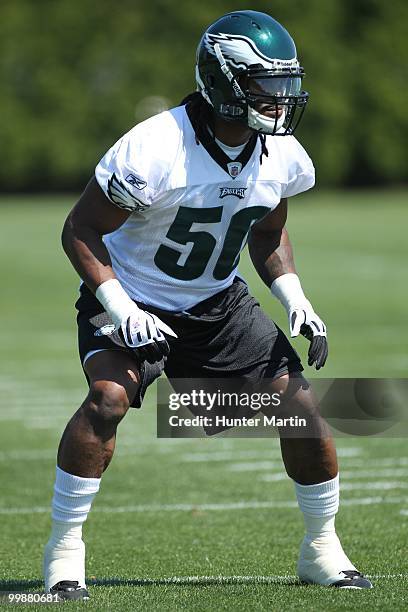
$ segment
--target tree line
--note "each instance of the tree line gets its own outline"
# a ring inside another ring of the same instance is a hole
[[[407,56],[408,43],[405,29],[408,22],[408,3],[404,0],[276,0],[272,3],[261,0],[244,1],[208,0],[204,3],[193,3],[188,0],[123,0],[119,3],[109,0],[97,3],[90,0],[67,2],[63,0],[3,0],[0,6],[1,57],[0,138],[3,153],[0,168],[0,183],[4,192],[80,190],[93,172],[94,167],[107,148],[133,125],[155,109],[176,105],[186,94],[195,89],[194,74],[195,49],[205,27],[227,11],[249,8],[270,13],[288,29],[295,39],[300,59],[306,70],[304,86],[311,98],[297,135],[315,161],[319,183],[328,186],[364,186],[400,184],[407,180],[406,148],[408,119]]]

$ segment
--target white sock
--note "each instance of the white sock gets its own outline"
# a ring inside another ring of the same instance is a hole
[[[101,480],[100,478],[84,478],[70,474],[57,467],[56,470],[56,477],[54,489],[54,496],[52,502],[52,516],[53,520],[63,523],[70,523],[83,524],[87,517],[93,500],[99,489]]]
[[[335,516],[338,510],[339,504],[339,474],[331,480],[322,483],[311,485],[302,485],[296,482],[294,483],[299,507],[303,514],[306,530],[306,535],[312,538],[335,533]]]
[[[333,479],[322,483],[311,485],[301,485],[295,482],[295,488],[299,506],[303,514],[306,528],[306,533],[301,547],[298,565],[298,576],[306,582],[327,585],[333,584],[343,577],[342,572],[356,569],[344,552],[335,531],[335,518],[339,505],[339,475]]]
[[[101,478],[84,478],[69,474],[57,467],[52,506],[52,529],[50,538],[46,546],[44,558],[44,572],[46,591],[62,580],[78,581],[80,586],[85,587],[85,548],[82,538],[82,526],[88,515],[93,500],[99,489]]]

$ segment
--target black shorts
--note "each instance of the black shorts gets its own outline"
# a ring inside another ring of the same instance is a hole
[[[299,372],[303,370],[299,357],[284,334],[261,309],[259,303],[249,294],[246,283],[237,277],[230,287],[201,302],[186,312],[170,312],[137,302],[139,307],[157,315],[174,330],[178,338],[169,338],[170,353],[166,360],[155,364],[140,363],[141,385],[132,405],[139,408],[147,387],[164,371],[169,379],[224,379],[229,378],[242,379],[242,383],[256,384],[265,378],[277,378],[289,372]],[[83,284],[80,290],[80,297],[76,303],[78,328],[79,350],[82,365],[89,352],[102,349],[124,350],[134,357],[133,352],[125,346],[117,332],[111,333],[111,321],[93,293]]]

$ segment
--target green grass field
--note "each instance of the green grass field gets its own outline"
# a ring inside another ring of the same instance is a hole
[[[405,440],[381,438],[339,438],[338,443],[343,482],[342,507],[336,524],[345,548],[356,565],[373,578],[376,588],[370,592],[341,591],[298,585],[295,575],[298,548],[303,532],[301,517],[296,507],[292,483],[285,478],[277,440],[232,438],[177,440],[156,440],[155,389],[150,389],[143,410],[131,412],[120,426],[117,453],[103,480],[102,488],[84,530],[87,547],[87,570],[92,598],[87,604],[64,603],[65,610],[229,610],[400,610],[408,608],[407,526],[408,516],[408,454]],[[41,551],[48,536],[56,445],[67,420],[87,391],[76,352],[76,330],[73,305],[78,282],[59,245],[60,227],[73,200],[35,197],[3,199],[0,203],[0,254],[2,265],[0,367],[0,467],[1,473],[0,590],[41,590]],[[292,200],[289,224],[299,269],[306,292],[329,327],[330,355],[324,374],[328,376],[406,377],[408,368],[406,310],[408,288],[406,266],[407,193],[399,192],[312,194]],[[244,257],[241,268],[265,308],[286,331],[285,313],[250,272],[250,265]],[[303,357],[306,353],[306,342],[301,338],[294,343]]]

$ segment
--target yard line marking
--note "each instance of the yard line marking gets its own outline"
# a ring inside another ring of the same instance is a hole
[[[354,482],[352,483],[344,482],[340,478],[340,490],[343,491],[366,490],[385,490],[404,489],[408,488],[408,482],[383,481],[373,482]],[[289,477],[284,473],[280,474],[273,474],[261,476],[259,480],[270,482],[276,482],[288,480],[289,482]]]
[[[408,466],[408,457],[388,457],[376,459],[374,457],[363,459],[349,457],[345,457],[342,459],[352,459],[351,465],[353,468],[364,467],[366,468],[370,466],[370,461],[375,471],[378,467],[385,466],[383,467],[391,466]],[[279,467],[283,467],[281,462],[267,461],[250,461],[248,462],[239,462],[232,464],[227,467],[228,471],[244,472],[257,471],[265,471]]]
[[[260,451],[247,450],[235,451],[218,451],[205,453],[186,453],[180,458],[184,462],[211,462],[234,461],[241,459],[269,459],[273,457],[280,457],[280,450],[272,448],[270,450]]]
[[[176,585],[216,585],[239,584],[251,584],[302,585],[297,575],[232,575],[228,576],[218,575],[195,575],[193,576],[177,576],[150,578],[133,578],[126,579],[116,578],[88,579],[87,583],[91,586],[101,587],[106,586],[143,586]],[[403,579],[408,578],[408,574],[399,574],[366,574],[367,577],[373,580],[386,579]],[[37,581],[25,581],[27,587],[34,586],[38,586]],[[15,585],[15,581],[8,580],[8,585]]]
[[[381,481],[377,482],[345,483],[340,483],[340,490],[374,490],[372,489],[380,490],[384,490],[403,489],[408,488],[408,482],[390,481]]]
[[[364,470],[354,471],[340,470],[340,479],[344,478],[349,479],[372,478],[382,478],[402,476],[408,476],[408,470],[405,468],[389,468],[391,469],[375,470]]]
[[[404,578],[408,578],[408,574],[398,573],[400,574],[383,574],[373,575],[367,574],[367,577],[374,579],[383,579],[388,578],[386,579]]]
[[[262,459],[266,460],[281,457],[281,452],[279,448],[275,448],[271,446],[270,450],[266,449],[261,451],[257,450],[220,451],[208,452],[197,452],[185,453],[180,460],[187,462],[209,462],[236,461],[242,459]],[[337,449],[338,456],[343,457],[355,457],[362,454],[362,449],[355,447]]]
[[[363,478],[374,478],[401,477],[408,476],[408,470],[398,466],[408,466],[408,457],[387,457],[374,460],[372,470],[353,471],[340,469],[340,476],[343,490],[364,489],[381,489],[406,488],[407,484],[400,482],[392,484],[388,483],[366,483],[352,487],[343,480],[359,480]],[[266,482],[278,482],[290,479],[283,470],[282,460],[277,461],[269,461],[234,463],[225,467],[230,471],[271,471],[276,473],[263,474],[259,475],[258,480]],[[122,440],[122,447],[118,446],[117,453],[118,457],[136,457],[150,453],[154,456],[164,453],[173,455],[175,462],[180,461],[176,451],[171,443],[167,444],[154,438],[149,444],[138,445],[135,449],[133,438],[129,444]],[[37,461],[55,459],[56,455],[56,447],[49,449],[27,449],[4,451],[0,451],[0,462],[27,460]],[[190,456],[198,455],[200,461],[207,460],[207,453],[185,453],[181,456],[185,459]],[[360,459],[354,459],[352,468],[357,468],[360,463]],[[226,451],[216,451],[217,460],[221,461],[222,454]],[[235,458],[242,453],[248,454],[256,451],[237,451]],[[360,464],[369,468],[369,457]],[[389,469],[377,470],[382,466],[389,466]],[[57,421],[53,420],[54,426]],[[233,451],[230,456],[234,456]]]
[[[154,504],[119,506],[105,506],[96,504],[92,511],[94,513],[118,514],[127,513],[137,513],[150,512],[154,513],[167,512],[188,512],[261,509],[283,509],[298,508],[297,502],[293,500],[277,501],[260,501],[252,500],[226,503],[186,504]],[[386,504],[390,505],[403,504],[408,504],[408,497],[375,496],[377,497],[369,497],[342,499],[341,504],[347,506],[370,505]],[[36,506],[24,508],[0,508],[0,515],[23,515],[33,513],[41,514],[50,512],[50,506]]]
[[[277,584],[285,584],[300,583],[299,578],[295,576],[286,575],[282,576],[275,575],[269,576],[241,576],[237,575],[229,576],[221,576],[223,575],[213,576],[176,576],[161,578],[151,578],[121,579],[114,579],[88,580],[88,584],[97,586],[112,585],[118,584],[123,585],[127,584],[141,586],[147,585],[184,584],[202,584],[213,585],[252,583]]]
[[[68,404],[72,402],[83,401],[83,394],[57,393],[50,392],[46,394],[25,396],[17,394],[16,395],[12,395],[7,399],[7,403],[12,405],[16,404],[23,405],[40,406],[45,403]],[[27,389],[23,390],[27,392]]]
[[[237,472],[259,471],[275,469],[277,468],[282,469],[282,460],[278,461],[261,461],[245,462],[233,463],[227,467],[228,471]]]
[[[204,575],[202,576],[176,576],[161,578],[109,579],[93,580],[88,580],[88,585],[101,586],[106,584],[113,585],[118,584],[125,585],[125,584],[142,586],[147,585],[180,584],[219,584],[246,583],[283,584],[293,584],[291,583],[301,584],[297,575],[256,575],[248,576],[233,575],[229,576],[215,575]],[[367,574],[367,577],[373,579],[394,579],[407,578],[408,574],[381,574],[377,575]]]
[[[384,467],[391,466],[408,466],[408,457],[383,457],[379,458],[369,457],[366,459],[357,459],[353,462],[352,467],[363,467],[368,468],[371,462],[373,469],[375,469],[380,466]]]
[[[361,456],[363,453],[363,449],[360,447],[347,447],[341,448],[337,448],[337,455],[340,457],[346,458],[350,457],[352,458],[357,456]]]
[[[283,481],[290,480],[289,476],[284,472],[278,472],[280,473],[268,474],[263,474],[258,477],[259,482],[260,481],[267,482],[278,482]]]
[[[340,470],[340,485],[344,490],[345,486],[344,480],[359,480],[363,478],[373,479],[374,478],[401,477],[408,476],[408,470],[404,468],[397,468],[393,469],[388,469],[375,471],[373,470],[350,472],[352,471],[344,471]],[[258,477],[258,481],[269,482],[277,482],[286,480],[289,478],[285,472],[280,472],[282,473],[263,474]],[[373,488],[385,488],[380,486],[378,487],[373,486],[373,484],[367,483],[366,488],[370,489]],[[362,488],[358,484],[355,488]]]
[[[20,460],[24,461],[29,460],[42,460],[55,459],[57,455],[57,443],[54,448],[48,449],[36,449],[0,451],[0,462],[16,461]],[[116,454],[119,457],[139,457],[151,452],[152,456],[164,454],[171,454],[172,449],[168,447],[153,448],[153,444],[157,444],[157,440],[153,440],[151,445],[144,445],[140,444],[135,448],[130,448],[125,445],[117,449]],[[177,461],[177,456],[173,458]]]
[[[55,449],[29,450],[5,451],[0,452],[0,461],[28,460],[38,460],[45,459],[56,458],[57,452],[57,446]]]

